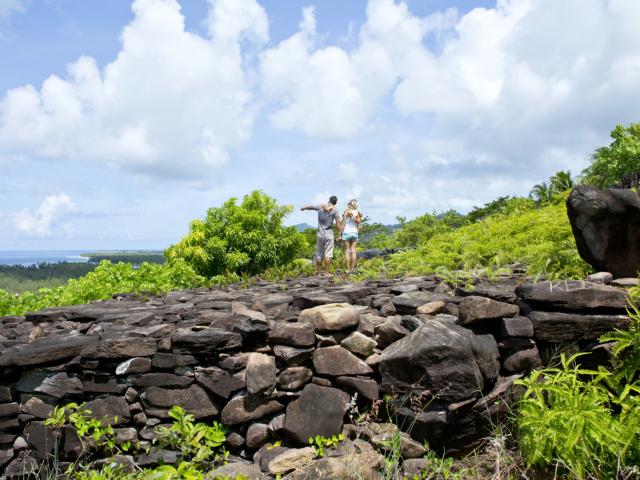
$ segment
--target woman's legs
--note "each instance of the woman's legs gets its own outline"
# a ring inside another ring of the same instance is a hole
[[[350,270],[355,270],[356,266],[357,256],[356,248],[357,244],[357,241],[348,242],[350,243],[350,257],[351,261]]]
[[[351,269],[351,246],[350,246],[353,242],[346,240],[343,241],[344,245],[344,257],[345,269],[348,273]]]

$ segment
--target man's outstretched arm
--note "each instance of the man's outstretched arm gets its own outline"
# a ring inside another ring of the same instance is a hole
[[[303,206],[300,210],[302,211],[309,210],[319,210],[319,207],[316,205],[308,205],[304,207]]]

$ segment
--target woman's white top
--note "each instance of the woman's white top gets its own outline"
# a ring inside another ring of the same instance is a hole
[[[354,218],[360,213],[356,210],[348,210],[347,212],[345,225],[343,231],[345,233],[358,233],[358,228]],[[348,215],[350,211],[351,215]]]

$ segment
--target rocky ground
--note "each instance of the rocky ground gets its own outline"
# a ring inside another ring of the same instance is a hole
[[[472,287],[453,288],[436,277],[403,278],[341,284],[326,279],[302,278],[276,283],[259,283],[248,288],[233,286],[210,290],[181,291],[147,298],[125,295],[86,305],[48,309],[18,317],[0,317],[0,477],[18,478],[52,452],[54,442],[42,422],[56,405],[85,400],[93,415],[114,425],[119,442],[138,441],[147,446],[153,439],[155,426],[168,424],[168,408],[178,404],[200,419],[218,419],[228,428],[227,447],[231,452],[230,462],[211,474],[245,475],[249,478],[336,478],[355,470],[361,478],[375,478],[390,438],[400,425],[403,467],[408,474],[423,467],[424,443],[453,455],[471,450],[488,432],[491,422],[504,416],[516,391],[512,382],[539,364],[556,345],[570,343],[583,350],[593,349],[600,334],[627,325],[625,280],[610,286],[611,277],[601,273],[584,282],[572,281],[529,283],[521,275],[494,282],[480,281]],[[313,435],[330,436],[344,431],[346,439],[318,460],[307,441]],[[178,461],[178,452],[152,450],[129,459],[143,466]],[[68,428],[59,447],[62,458],[74,458],[79,438]],[[354,424],[355,415],[372,407],[377,416],[370,415],[364,423]],[[603,362],[607,359],[606,348],[596,347]],[[381,396],[386,396],[389,408],[379,409]]]

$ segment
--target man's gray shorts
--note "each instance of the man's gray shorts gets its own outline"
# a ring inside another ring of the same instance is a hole
[[[317,236],[316,253],[316,259],[320,261],[324,258],[329,258],[329,259],[333,257],[334,243],[334,238],[327,236]]]

